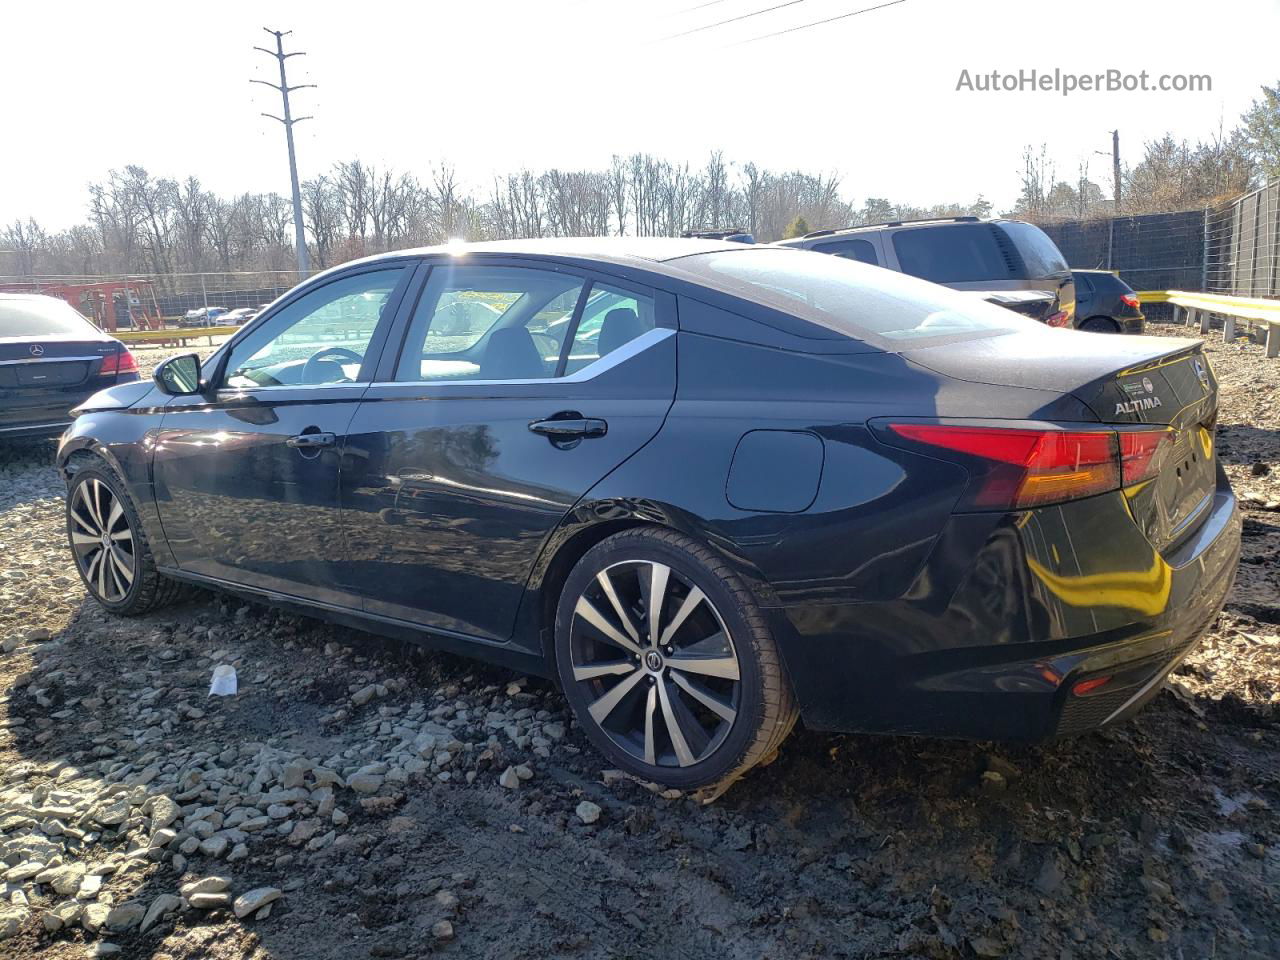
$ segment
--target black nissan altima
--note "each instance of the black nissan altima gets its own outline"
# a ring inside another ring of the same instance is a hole
[[[87,401],[60,446],[71,551],[91,595],[110,612],[140,615],[196,584],[252,596],[364,630],[424,639],[442,648],[557,678],[586,733],[611,763],[663,785],[714,790],[775,753],[799,716],[810,728],[980,738],[1037,738],[1112,725],[1144,705],[1217,614],[1234,577],[1241,532],[1235,500],[1215,455],[1216,382],[1198,341],[1101,337],[1045,326],[918,279],[819,253],[700,239],[620,239],[503,242],[403,252],[350,263],[306,281],[251,322],[202,364],[192,354],[165,361],[150,382],[114,387]]]

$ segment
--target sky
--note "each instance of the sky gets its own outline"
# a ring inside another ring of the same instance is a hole
[[[414,3],[222,1],[213,6],[142,1],[120,4],[13,0],[0,16],[0,89],[5,90],[7,141],[0,148],[0,226],[30,215],[52,230],[86,218],[87,184],[131,162],[161,176],[195,176],[219,194],[289,190],[283,130],[261,112],[279,113],[279,94],[249,79],[278,80],[276,61],[252,49],[275,44],[262,28],[292,29],[286,48],[307,52],[289,60],[290,84],[317,84],[294,95],[294,114],[314,117],[294,127],[303,180],[352,157],[424,176],[441,159],[455,164],[464,185],[487,193],[494,175],[523,168],[601,168],[615,155],[641,151],[698,166],[716,148],[737,163],[842,175],[842,195],[859,203],[870,195],[921,206],[985,196],[1001,211],[1013,205],[1023,147],[1045,143],[1062,179],[1075,181],[1080,161],[1110,196],[1110,132],[1120,129],[1122,157],[1135,162],[1145,141],[1171,131],[1194,142],[1230,128],[1265,85],[1280,81],[1274,41],[1280,34],[1280,0],[1077,0],[1071,4],[1007,0],[909,0],[814,27],[765,36],[875,5],[883,0],[420,0]],[[982,92],[956,89],[961,76],[1034,69],[1080,73],[1208,74],[1213,86],[1208,92]]]

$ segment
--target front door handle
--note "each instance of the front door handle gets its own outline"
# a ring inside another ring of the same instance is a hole
[[[607,432],[607,422],[597,418],[575,418],[538,420],[529,424],[529,429],[534,432],[545,435],[554,441],[565,441],[604,436]]]
[[[286,441],[287,445],[294,448],[305,449],[328,447],[335,445],[336,441],[336,434],[329,432],[318,432],[314,433],[305,433],[291,437]]]

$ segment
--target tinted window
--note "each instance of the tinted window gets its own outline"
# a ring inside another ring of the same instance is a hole
[[[757,247],[731,252],[720,252],[682,258],[675,263],[708,285],[773,308],[850,338],[898,340],[1025,329],[1043,329],[1040,325],[1009,310],[894,272],[842,259],[786,249]]]
[[[1013,274],[1008,261],[1000,248],[994,228],[988,224],[964,224],[899,230],[892,235],[892,241],[903,272],[937,283],[947,283],[1009,279]]]
[[[77,311],[65,301],[52,297],[34,296],[13,299],[0,297],[0,337],[41,337],[96,334],[97,330]]]
[[[1067,272],[1069,269],[1064,257],[1052,240],[1041,230],[1032,224],[1016,221],[1002,222],[997,227],[1013,240],[1026,266],[1029,276],[1033,278],[1046,277]]]
[[[244,388],[358,382],[365,353],[392,293],[407,268],[401,267],[356,275],[337,280],[310,291],[281,310],[234,347],[227,364],[226,386]]]
[[[433,267],[413,315],[395,375],[401,381],[542,379],[554,376],[584,284],[581,278],[541,269],[443,263]]]
[[[1093,292],[1093,286],[1092,279],[1087,275],[1079,273],[1074,273],[1073,278],[1076,287],[1077,295],[1086,295]]]
[[[843,240],[816,245],[813,249],[818,252],[834,255],[874,265],[879,264],[874,245],[866,239],[850,238]]]
[[[601,284],[594,284],[574,335],[564,372],[571,374],[655,328],[653,301],[648,297],[617,289]]]

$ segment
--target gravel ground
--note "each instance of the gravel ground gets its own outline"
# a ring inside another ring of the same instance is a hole
[[[205,958],[508,957],[783,957],[1268,958],[1280,956],[1276,877],[1280,867],[1280,502],[1280,361],[1264,362],[1259,346],[1209,344],[1224,396],[1219,450],[1246,505],[1242,572],[1225,614],[1155,703],[1132,723],[1103,733],[1031,747],[795,733],[773,765],[754,772],[708,808],[605,771],[549,684],[211,595],[133,622],[108,618],[86,599],[64,544],[61,493],[49,442],[0,446],[0,865],[0,956]],[[235,698],[206,696],[217,664],[234,664],[240,689]]]

